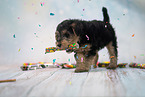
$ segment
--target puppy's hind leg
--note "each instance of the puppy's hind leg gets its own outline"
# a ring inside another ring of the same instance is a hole
[[[117,54],[116,49],[113,45],[111,41],[106,47],[107,47],[109,54],[110,59],[110,63],[108,67],[106,68],[109,69],[116,69],[117,67],[117,58],[116,54],[117,56],[116,52]]]

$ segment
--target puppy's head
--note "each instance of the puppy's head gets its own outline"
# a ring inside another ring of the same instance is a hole
[[[75,31],[75,25],[76,27],[75,23],[72,22],[74,21],[68,20],[61,22],[57,27],[55,34],[56,42],[56,46],[57,46],[63,49],[67,49],[69,44],[77,43],[79,40],[79,38]]]

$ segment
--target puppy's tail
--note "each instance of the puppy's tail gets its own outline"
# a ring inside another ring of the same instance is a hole
[[[107,12],[107,8],[105,7],[102,8],[102,9],[104,20],[102,20],[106,23],[107,21],[109,24],[110,21],[109,16]]]

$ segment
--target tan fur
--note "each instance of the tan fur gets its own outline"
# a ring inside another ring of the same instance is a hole
[[[77,65],[75,72],[88,72],[90,68],[90,66],[96,64],[96,63],[98,60],[98,51],[95,53],[97,53],[96,56],[93,56],[87,57],[88,51],[90,51],[90,49],[91,45],[89,45],[85,48],[80,47],[77,51],[76,49],[77,54],[76,63],[77,61],[76,67]],[[82,59],[83,57],[83,61],[82,63]]]
[[[117,68],[117,57],[115,55],[114,47],[112,46],[112,42],[111,42],[105,47],[107,47],[109,54],[110,58],[109,56],[110,60],[110,63],[108,67],[106,68],[110,69],[114,69]]]

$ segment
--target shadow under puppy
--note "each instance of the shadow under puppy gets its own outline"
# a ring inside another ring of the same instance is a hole
[[[67,49],[69,44],[78,43],[79,47],[79,48],[74,51],[75,53],[76,64],[76,68],[75,72],[88,72],[90,68],[90,65],[96,64],[98,60],[99,54],[98,56],[98,51],[105,47],[108,49],[110,59],[110,63],[107,69],[116,69],[117,65],[117,53],[118,55],[117,48],[117,40],[114,29],[110,23],[109,16],[105,7],[102,8],[104,19],[103,21],[99,21],[95,20],[90,21],[78,20],[76,19],[66,20],[60,23],[57,27],[55,35],[56,39],[56,45],[59,47],[63,49]],[[74,52],[72,51],[66,51],[69,52]]]

